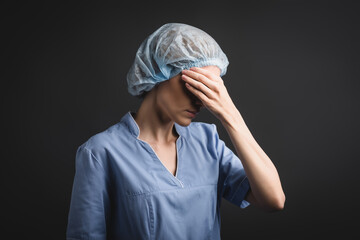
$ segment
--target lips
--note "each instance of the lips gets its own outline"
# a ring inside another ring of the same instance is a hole
[[[187,110],[187,111],[196,115],[196,113],[197,115],[199,111],[195,111]]]

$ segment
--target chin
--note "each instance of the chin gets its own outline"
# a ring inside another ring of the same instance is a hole
[[[188,119],[178,119],[180,120],[175,122],[181,126],[185,127],[190,125],[192,121],[189,117]]]

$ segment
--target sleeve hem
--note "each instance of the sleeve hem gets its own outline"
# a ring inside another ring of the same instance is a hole
[[[247,177],[245,177],[240,184],[234,194],[230,201],[238,206],[243,209],[249,206],[250,204],[249,202],[245,200],[245,197],[248,192],[250,189],[250,185]]]

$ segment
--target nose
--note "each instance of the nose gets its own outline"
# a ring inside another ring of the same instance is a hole
[[[195,104],[198,109],[199,109],[203,107],[203,104],[201,100],[196,97],[195,97],[193,102],[194,104],[194,106]]]

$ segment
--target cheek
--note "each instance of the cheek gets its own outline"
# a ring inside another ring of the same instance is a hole
[[[162,87],[162,100],[165,105],[167,105],[167,107],[171,108],[175,107],[176,108],[185,106],[189,105],[194,98],[196,98],[187,88],[185,85],[185,81],[181,80],[180,75],[172,79],[167,82]]]
[[[188,101],[189,98],[185,91],[186,90],[187,90],[184,84],[180,84],[180,82],[171,82],[171,84],[169,84],[165,87],[162,90],[160,101],[165,108],[172,109],[176,109],[181,106]]]

